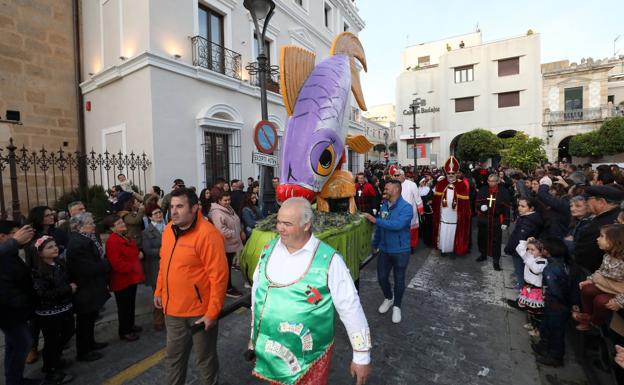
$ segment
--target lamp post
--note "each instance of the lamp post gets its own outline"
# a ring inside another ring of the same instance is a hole
[[[267,92],[266,88],[267,74],[278,71],[269,64],[265,49],[265,40],[267,27],[271,18],[274,14],[275,4],[273,0],[244,0],[243,5],[249,11],[253,21],[258,48],[257,65],[249,64],[246,69],[252,74],[258,74],[261,100],[261,116],[262,120],[268,120]],[[268,166],[262,165],[260,168],[260,195],[259,199],[265,208],[272,204],[275,199],[275,191],[272,185],[273,173],[273,168]],[[264,20],[261,30],[259,27],[259,21]]]
[[[408,107],[408,109],[403,111],[403,115],[413,115],[413,123],[412,127],[413,133],[413,141],[414,171],[415,176],[417,172],[417,154],[416,135],[416,131],[419,127],[416,126],[416,115],[420,107],[426,106],[426,100],[421,98],[415,98],[412,102]]]
[[[389,136],[388,132],[388,128],[386,128],[383,133],[385,146],[385,162],[387,167],[389,160],[388,141],[388,136]]]

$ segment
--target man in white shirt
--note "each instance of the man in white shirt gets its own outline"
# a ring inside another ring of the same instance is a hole
[[[401,195],[404,200],[412,206],[413,210],[413,215],[410,227],[410,247],[412,252],[417,247],[418,243],[419,213],[420,214],[424,213],[424,208],[417,184],[414,182],[406,178],[404,171],[401,169],[396,169],[393,176],[401,182]]]
[[[370,373],[370,355],[371,343],[369,327],[351,276],[341,256],[327,244],[318,240],[311,232],[313,213],[308,201],[303,198],[290,198],[283,203],[278,213],[276,228],[281,237],[266,245],[254,273],[252,292],[252,328],[249,349],[255,350],[256,362],[253,375],[273,383],[284,383],[300,385],[323,385],[327,383],[333,343],[334,306],[346,329],[353,349],[353,358],[350,368],[351,375],[356,378],[356,385],[365,384]]]

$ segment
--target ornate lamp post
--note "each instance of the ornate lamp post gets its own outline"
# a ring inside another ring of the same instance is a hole
[[[386,128],[383,133],[385,146],[385,162],[387,167],[389,160],[388,141],[388,136],[389,136],[388,132],[388,128]]]
[[[413,145],[414,167],[414,175],[417,171],[417,154],[416,135],[416,131],[419,127],[416,126],[416,115],[420,107],[426,106],[426,100],[421,98],[415,98],[406,110],[402,111],[404,115],[413,115],[413,123],[412,127],[413,131]]]
[[[275,4],[273,0],[244,0],[243,5],[249,11],[253,21],[258,48],[258,52],[257,63],[250,63],[246,68],[250,74],[259,74],[259,80],[261,99],[261,114],[262,120],[268,120],[267,93],[266,87],[267,79],[267,75],[278,71],[269,64],[265,49],[265,40],[267,27],[271,18],[274,14]],[[272,204],[275,198],[275,191],[272,186],[273,172],[272,167],[262,165],[260,168],[260,195],[259,200],[263,202],[263,207],[267,207]],[[259,21],[263,20],[262,29],[259,28]]]

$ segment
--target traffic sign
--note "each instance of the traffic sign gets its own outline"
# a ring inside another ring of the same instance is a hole
[[[253,152],[252,155],[252,163],[269,166],[272,167],[277,167],[278,161],[278,160],[277,156],[264,154],[263,153]]]
[[[275,126],[272,122],[265,120],[261,120],[256,124],[254,132],[254,142],[257,150],[264,154],[270,155],[274,152],[277,146],[278,138],[277,134],[277,130]]]

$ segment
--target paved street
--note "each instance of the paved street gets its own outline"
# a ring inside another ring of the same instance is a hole
[[[506,306],[501,298],[512,296],[509,258],[503,259],[503,272],[494,272],[489,264],[474,263],[474,256],[453,259],[440,257],[429,249],[421,247],[416,252],[409,267],[409,287],[404,298],[403,322],[397,326],[391,323],[390,314],[379,315],[376,309],[383,298],[376,282],[375,263],[370,264],[363,272],[361,282],[361,296],[374,338],[373,360],[374,370],[369,384],[381,385],[472,384],[519,384],[581,385],[587,383],[579,366],[575,362],[569,349],[564,369],[550,369],[538,368],[530,351],[529,338],[522,326],[525,321],[524,314]],[[151,330],[150,292],[143,286],[139,294],[138,322],[145,329],[139,342],[131,343],[120,342],[116,337],[115,300],[108,301],[104,319],[97,324],[97,339],[110,342],[110,346],[102,351],[106,358],[94,363],[74,363],[69,370],[77,376],[74,384],[160,384],[165,370],[162,361],[165,333]],[[242,309],[220,322],[219,356],[221,363],[221,385],[244,385],[262,383],[249,376],[252,366],[241,358],[248,338],[250,317],[248,309]],[[348,369],[351,353],[343,327],[339,323],[330,384],[352,384]],[[27,369],[31,376],[40,375],[41,361]],[[198,384],[196,373],[191,365],[187,383]],[[73,345],[65,355],[73,359],[74,351]]]

